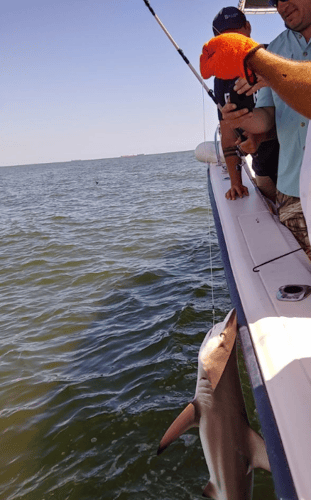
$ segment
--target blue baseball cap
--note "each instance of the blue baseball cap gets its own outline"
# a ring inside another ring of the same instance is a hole
[[[233,7],[224,7],[215,17],[213,21],[213,30],[215,37],[225,31],[232,29],[238,29],[245,26],[247,20],[243,12],[238,9],[239,8]]]

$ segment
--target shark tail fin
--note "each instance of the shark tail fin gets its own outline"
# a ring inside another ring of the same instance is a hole
[[[183,411],[174,421],[164,435],[160,443],[157,453],[159,455],[173,442],[185,432],[192,427],[199,425],[199,416],[194,403],[190,403]]]
[[[262,437],[253,430],[254,429],[249,428],[248,443],[249,441],[249,448],[251,452],[251,460],[249,472],[253,469],[257,468],[261,468],[271,472],[271,470],[267,454],[265,443]]]

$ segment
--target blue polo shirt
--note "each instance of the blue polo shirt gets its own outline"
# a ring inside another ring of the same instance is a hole
[[[280,145],[277,186],[278,190],[287,195],[299,197],[299,178],[304,152],[309,120],[295,111],[286,104],[271,88],[265,87],[259,91],[256,107],[261,107],[274,106],[277,134]],[[278,36],[268,47],[269,51],[289,59],[305,61],[311,59],[311,39],[308,44],[304,37],[299,33],[287,29]]]

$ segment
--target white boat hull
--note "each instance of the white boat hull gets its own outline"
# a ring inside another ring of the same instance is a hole
[[[249,196],[232,201],[226,199],[225,194],[230,186],[230,180],[223,172],[222,167],[212,163],[209,170],[210,186],[217,209],[232,273],[242,306],[250,336],[252,346],[270,402],[289,466],[298,498],[304,500],[311,498],[311,319],[311,295],[298,302],[278,301],[277,294],[279,288],[285,285],[311,285],[311,264],[291,233],[270,212],[265,202],[244,171],[243,184],[249,188]],[[300,250],[283,257],[277,258],[296,250]],[[270,457],[273,452],[270,445]],[[295,498],[295,495],[286,498]]]

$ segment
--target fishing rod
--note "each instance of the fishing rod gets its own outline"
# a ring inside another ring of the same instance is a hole
[[[179,54],[199,81],[208,94],[212,99],[217,106],[221,113],[222,111],[222,107],[216,98],[212,90],[208,88],[203,79],[198,73],[192,65],[181,49],[177,44],[166,28],[161,21],[151,6],[148,0],[143,0],[145,4],[158,23],[162,29],[174,46]],[[236,137],[241,138],[243,137],[243,134],[237,129],[234,130]],[[237,144],[237,149],[241,155],[241,156],[245,156],[245,154],[241,147]]]
[[[207,86],[202,78],[191,64],[187,57],[184,54],[181,48],[177,44],[154,11],[150,4],[148,0],[143,0],[145,4],[160,26],[174,46],[182,58],[196,77],[200,82],[208,94],[212,99],[217,106],[220,111],[223,110],[221,106],[218,102],[212,90]]]

